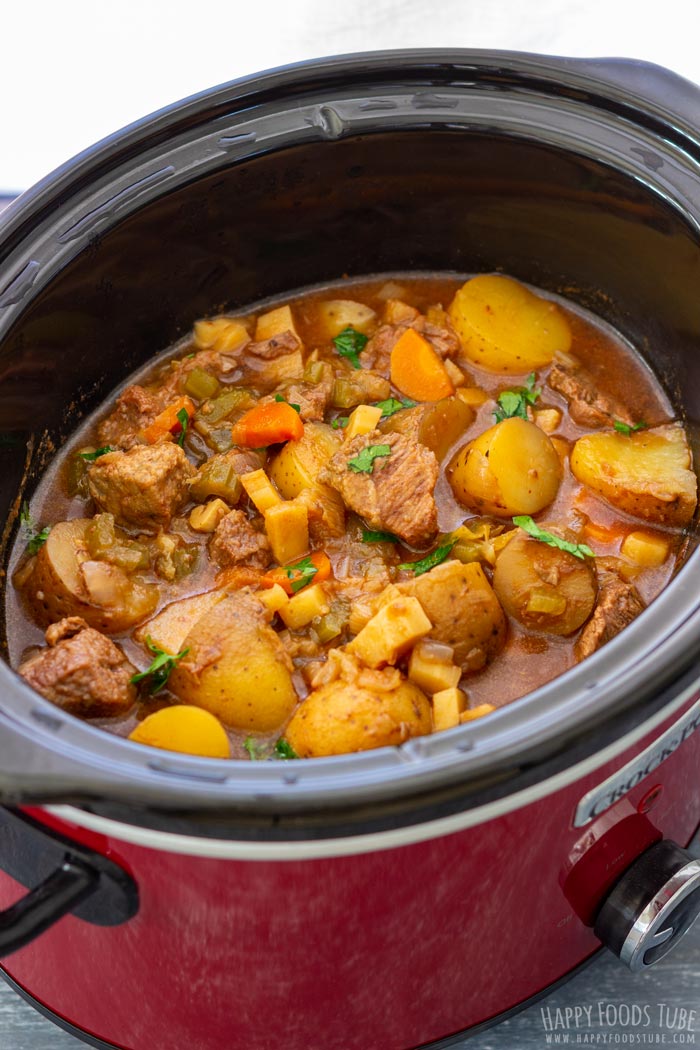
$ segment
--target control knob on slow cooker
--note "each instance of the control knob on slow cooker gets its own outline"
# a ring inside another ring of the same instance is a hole
[[[669,840],[663,840],[650,847],[626,870],[602,904],[594,928],[596,936],[633,971],[640,971],[649,967],[665,956],[690,928],[700,913],[700,860],[694,859],[688,852]]]

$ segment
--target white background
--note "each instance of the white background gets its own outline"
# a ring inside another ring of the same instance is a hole
[[[631,0],[419,0],[173,0],[0,0],[0,192],[24,189],[77,152],[128,123],[178,99],[245,74],[303,59],[360,50],[428,46],[499,48],[581,56],[624,56],[656,61],[700,83],[700,6],[699,2]]]

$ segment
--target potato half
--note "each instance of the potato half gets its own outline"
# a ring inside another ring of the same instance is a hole
[[[541,429],[531,422],[516,417],[503,420],[477,437],[458,452],[449,469],[450,482],[456,497],[460,502],[480,512],[502,517],[511,517],[517,514],[534,514],[550,504],[556,496],[562,476],[561,461],[551,440]]]
[[[576,442],[571,457],[571,468],[577,479],[619,509],[633,516],[659,524],[674,526],[686,525],[692,518],[697,503],[697,479],[691,468],[691,455],[685,432],[680,424],[675,423],[633,433],[603,432],[587,435]]]

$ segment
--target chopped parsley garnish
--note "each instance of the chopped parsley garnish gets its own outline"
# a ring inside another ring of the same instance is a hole
[[[364,349],[368,341],[368,337],[358,331],[351,326],[347,326],[333,340],[337,352],[348,360],[354,369],[361,369],[361,364],[358,354]]]
[[[184,442],[189,423],[189,416],[186,409],[182,408],[177,413],[177,418],[180,424],[181,428],[177,443],[181,448],[184,446]]]
[[[642,421],[634,424],[628,424],[619,420],[613,420],[613,428],[618,432],[628,436],[632,433],[647,428],[648,424]]]
[[[358,455],[348,461],[348,466],[353,472],[360,473],[373,473],[376,458],[391,456],[391,446],[387,444],[379,444],[377,445],[371,445],[361,451]]]
[[[277,402],[289,404],[297,413],[300,413],[301,406],[298,404],[289,402],[280,394],[275,394],[275,401]]]
[[[105,446],[90,452],[84,452],[78,453],[79,457],[86,461],[94,461],[103,455],[113,451],[116,451],[110,446]]]
[[[400,563],[399,568],[413,571],[416,576],[423,574],[443,562],[448,556],[457,542],[456,537],[437,548],[430,554],[424,558],[414,562]]]
[[[376,407],[381,408],[382,412],[381,419],[385,419],[402,410],[416,406],[416,402],[409,399],[397,399],[393,397],[376,403]]]
[[[274,755],[279,759],[287,760],[298,759],[298,756],[290,744],[282,737],[275,742]]]
[[[146,644],[150,651],[156,654],[150,666],[143,672],[135,674],[130,679],[131,683],[135,684],[150,677],[149,693],[153,694],[157,693],[165,686],[172,671],[179,661],[183,659],[189,652],[189,647],[174,655],[168,654],[157,645],[150,637],[146,635]]]
[[[524,386],[510,390],[503,391],[497,398],[498,407],[494,410],[493,414],[498,423],[508,418],[516,417],[528,420],[527,409],[529,404],[534,406],[542,390],[535,388],[536,377],[533,371],[527,378]]]
[[[389,532],[381,531],[363,530],[362,537],[362,542],[368,543],[379,542],[386,542],[397,543],[401,541],[393,534]]]
[[[20,514],[20,520],[28,534],[27,545],[27,549],[31,555],[36,555],[48,538],[51,528],[50,526],[46,526],[39,530],[36,525],[32,520],[26,500],[22,506]]]
[[[575,544],[567,541],[539,527],[528,514],[513,517],[513,523],[535,539],[548,545],[565,551],[582,560],[586,557],[595,557],[595,553],[585,544]]]
[[[336,418],[337,419],[332,420],[331,425],[333,429],[337,429],[344,428],[348,425],[349,417],[345,416],[341,416]]]
[[[311,582],[311,581],[319,569],[313,563],[309,555],[293,565],[284,567],[284,570],[290,582],[290,587],[293,593],[296,593]]]
[[[248,753],[252,761],[262,760],[268,757],[269,751],[268,745],[265,742],[249,736],[244,741],[243,746]]]

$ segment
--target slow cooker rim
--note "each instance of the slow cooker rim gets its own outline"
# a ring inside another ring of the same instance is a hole
[[[545,72],[563,78],[567,75],[575,86],[583,82],[600,87],[602,83],[592,75],[590,60],[560,59],[514,52],[492,52],[480,50],[449,50],[438,49],[380,52],[357,56],[350,55],[318,60],[249,77],[207,90],[189,99],[183,100],[138,121],[81,154],[42,181],[7,210],[7,226],[3,223],[0,248],[4,242],[10,252],[14,238],[26,236],[26,226],[39,223],[53,196],[65,193],[68,184],[77,188],[86,175],[114,156],[120,156],[126,148],[134,148],[153,130],[163,131],[196,113],[203,106],[225,100],[231,103],[232,92],[252,104],[256,94],[247,97],[247,89],[257,87],[258,92],[276,89],[280,91],[291,83],[301,89],[307,74],[317,74],[320,79],[327,73],[335,78],[340,72],[345,79],[353,69],[362,76],[383,71],[395,77],[405,73],[405,62],[413,63],[422,75],[437,78],[435,66],[451,66],[451,71],[460,66],[493,66],[495,62],[512,71]],[[182,758],[177,764],[179,771],[172,774],[173,785],[182,783],[182,777],[190,776],[209,784],[209,791],[217,793],[214,764],[209,760]],[[22,702],[28,709],[55,715],[55,708],[28,689],[15,674],[2,666],[0,670],[0,680],[9,675],[13,687],[23,693]],[[71,721],[117,746],[123,745],[129,749],[130,766],[136,765],[133,752],[148,750],[109,736],[69,717],[68,729],[59,731],[68,739],[68,756],[75,750]],[[584,677],[591,679],[592,672],[615,664],[621,648],[617,640],[607,645],[604,652],[586,661]],[[460,760],[466,767],[478,749],[471,742],[477,742],[485,727],[476,724],[451,732],[468,742]],[[526,720],[531,716],[523,713],[534,705],[532,698],[551,691],[552,683],[516,702]],[[647,632],[643,630],[649,620],[645,613],[638,623],[627,629],[624,640],[626,649],[632,644],[632,633],[637,629],[636,637]],[[288,794],[294,785],[289,782],[290,771],[275,771],[275,786]],[[338,759],[318,760],[313,764],[327,763],[331,766],[350,761],[355,769],[360,765],[359,756],[344,756]],[[51,750],[56,748],[55,728],[50,730],[44,725],[43,735]],[[492,728],[508,721],[511,714],[509,708],[504,708],[492,723]],[[660,73],[665,82],[685,82],[659,67],[650,67]],[[404,757],[412,748],[419,758],[424,745],[417,741],[403,748]],[[162,785],[168,778],[168,762],[163,762],[164,773],[155,772],[155,780]],[[613,61],[608,68],[604,62],[594,61],[593,68],[599,70],[602,64],[608,73],[613,69],[619,70],[619,63]],[[555,680],[568,686],[579,668]],[[376,751],[366,764],[371,768],[381,756]],[[405,758],[393,763],[392,769],[406,768]],[[517,765],[518,754],[510,753],[511,765]],[[231,792],[223,790],[222,799],[230,801]],[[688,565],[670,586],[675,587]],[[256,784],[254,789],[262,795],[265,790]],[[668,590],[654,603],[654,607],[668,594]],[[610,90],[610,80],[601,82]],[[249,774],[249,763],[234,763],[245,766]],[[28,696],[33,703],[33,709],[27,702]],[[677,672],[679,666],[674,664],[673,673]],[[649,680],[642,684],[649,688]],[[641,101],[634,96],[634,103]],[[271,801],[266,797],[265,806]],[[696,638],[698,624],[694,628]],[[622,93],[617,85],[618,96]],[[206,765],[206,770],[197,768]]]

